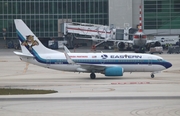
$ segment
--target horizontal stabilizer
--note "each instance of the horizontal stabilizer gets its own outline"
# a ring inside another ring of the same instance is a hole
[[[20,52],[14,52],[16,55],[21,56],[29,57],[34,58],[34,56],[29,54],[24,54]]]

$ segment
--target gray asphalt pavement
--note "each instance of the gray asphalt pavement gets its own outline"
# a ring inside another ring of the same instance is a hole
[[[26,63],[20,61],[18,57],[13,54],[14,50],[10,49],[0,49],[0,88],[12,88],[35,89],[39,89],[54,90],[58,91],[58,93],[42,95],[0,95],[0,116],[61,116],[113,116],[117,115],[130,116],[180,116],[180,56],[179,54],[164,54],[158,55],[169,61],[173,64],[172,68],[171,68],[160,73],[156,74],[154,79],[150,79],[150,73],[125,73],[123,77],[106,77],[101,74],[97,74],[97,79],[93,80],[89,79],[89,74],[81,73],[73,73],[53,70],[44,68],[30,64],[27,69]],[[92,52],[88,49],[78,50],[78,49],[74,52]],[[112,52],[112,50],[108,50],[104,52]],[[95,52],[101,52],[100,50]]]

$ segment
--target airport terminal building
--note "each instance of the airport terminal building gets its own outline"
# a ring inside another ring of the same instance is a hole
[[[113,23],[121,27],[126,23],[129,23],[130,26],[135,28],[139,23],[139,7],[141,4],[142,8],[142,20],[144,32],[147,34],[150,33],[157,33],[163,34],[160,32],[165,32],[164,34],[168,35],[173,34],[180,34],[180,0],[110,0],[109,5],[109,23]],[[117,13],[112,13],[115,12]]]
[[[17,38],[16,31],[14,25],[13,19],[23,19],[23,20],[39,38],[45,39],[48,38],[55,38],[59,37],[59,33],[58,29],[60,25],[59,26],[58,20],[64,21],[69,20],[73,22],[91,23],[96,24],[108,25],[113,24],[116,26],[121,27],[128,26],[136,28],[139,23],[139,6],[142,5],[142,10],[143,28],[146,33],[156,33],[164,31],[168,34],[180,34],[180,0],[7,0],[0,0],[0,28],[2,33],[0,37],[0,41],[4,40],[3,38],[9,39],[13,39]]]

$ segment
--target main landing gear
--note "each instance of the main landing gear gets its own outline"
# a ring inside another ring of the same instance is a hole
[[[96,77],[95,73],[91,73],[90,76],[91,79],[95,79]]]
[[[152,72],[151,77],[152,78],[154,78],[154,74]]]

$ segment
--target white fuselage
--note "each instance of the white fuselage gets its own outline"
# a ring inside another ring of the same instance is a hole
[[[134,36],[133,37],[133,41],[134,45],[140,47],[144,47],[146,45],[147,41],[147,36],[142,32],[136,32]]]
[[[96,77],[95,73],[101,73],[105,75],[106,76],[123,76],[124,71],[125,72],[152,72],[151,77],[154,78],[154,72],[158,72],[162,70],[166,69],[172,66],[172,64],[164,60],[160,57],[153,55],[147,54],[125,53],[70,53],[70,52],[65,45],[64,48],[64,53],[62,52],[56,51],[45,47],[34,34],[21,19],[15,19],[14,22],[15,22],[16,30],[19,40],[22,51],[22,53],[18,52],[13,52],[17,55],[20,56],[21,60],[40,66],[53,69],[65,71],[76,72],[81,72],[90,73],[90,77],[91,79],[95,79]],[[140,38],[144,38],[145,36],[144,37],[140,36]],[[134,37],[137,38],[139,37]]]
[[[104,66],[106,67],[119,66],[123,68],[124,70],[124,72],[157,72],[163,70],[164,70],[167,68],[162,64],[167,62],[160,57],[152,55],[131,53],[68,53],[68,54],[75,63],[76,61],[76,64],[68,64],[65,56],[64,53],[54,54],[56,53],[51,53],[49,54],[42,54],[38,55],[34,58],[29,58],[22,56],[21,55],[21,60],[40,66],[53,69],[65,71],[76,72],[89,72],[89,71],[82,68],[78,63]]]

